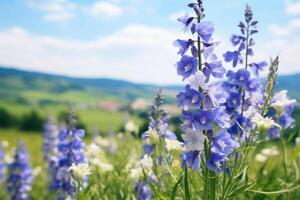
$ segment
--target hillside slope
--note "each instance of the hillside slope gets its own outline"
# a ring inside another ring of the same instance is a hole
[[[134,83],[127,81],[102,78],[97,79],[79,78],[47,74],[45,73],[32,72],[9,68],[0,67],[0,92],[1,100],[11,100],[21,102],[55,103],[68,103],[72,102],[79,103],[95,103],[101,100],[115,100],[115,101],[128,103],[138,98],[143,98],[147,100],[151,100],[159,88],[163,88],[167,101],[174,104],[176,93],[180,90],[181,86],[175,86],[177,85],[161,87],[155,85]],[[295,74],[278,77],[278,81],[276,87],[277,90],[281,89],[285,89],[289,91],[289,95],[300,100],[300,86],[299,82],[300,78],[300,74]]]

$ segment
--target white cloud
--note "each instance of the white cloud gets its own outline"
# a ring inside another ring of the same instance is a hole
[[[300,29],[300,18],[296,18],[291,20],[290,20],[287,25],[283,25],[273,24],[269,26],[269,29],[273,35],[278,36],[288,36],[294,33]]]
[[[300,0],[292,1],[290,0],[286,0],[285,3],[285,12],[289,15],[300,15]]]
[[[39,0],[27,0],[28,5],[33,8],[40,10],[43,12],[43,19],[47,21],[52,22],[62,23],[72,19],[74,16],[74,12],[77,8],[76,4],[70,2],[66,0],[47,0],[43,1]]]
[[[176,55],[177,49],[172,46],[173,40],[179,35],[178,32],[162,28],[142,25],[130,25],[108,36],[101,37],[96,40],[90,41],[71,40],[45,36],[34,35],[21,28],[14,27],[0,33],[0,49],[1,65],[16,66],[25,69],[76,76],[97,77],[108,77],[124,79],[140,82],[157,83],[172,83],[180,81],[180,77],[176,75],[176,71],[174,64],[178,58]]]
[[[108,2],[103,1],[99,1],[92,4],[88,9],[87,7],[87,12],[91,15],[95,17],[104,18],[111,18],[118,17],[122,15],[123,11],[121,7],[115,4]]]
[[[279,73],[280,75],[284,74],[299,73],[300,70],[299,59],[300,46],[299,45],[300,41],[300,37],[293,37],[295,38],[281,39],[276,39],[272,41],[266,41],[262,44],[258,46],[259,51],[256,53],[261,54],[267,56],[272,56],[273,58],[278,55],[279,55],[280,60]]]
[[[186,12],[184,11],[180,11],[175,13],[174,13],[170,15],[169,15],[168,19],[172,21],[177,21],[178,18],[184,16]]]

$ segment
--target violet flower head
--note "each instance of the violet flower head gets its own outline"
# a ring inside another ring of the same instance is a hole
[[[192,89],[190,85],[187,85],[184,92],[180,92],[177,96],[177,105],[182,107],[186,109],[192,107],[196,108],[200,106],[202,102],[202,95],[199,91]]]
[[[71,130],[62,130],[59,134],[58,151],[59,149],[58,160],[58,164],[56,174],[56,189],[60,192],[58,196],[59,199],[69,197],[67,196],[73,197],[75,194],[75,185],[71,182],[73,176],[72,171],[69,171],[70,166],[73,164],[77,165],[79,164],[86,163],[86,161],[83,149],[85,145],[83,141],[84,134],[85,134],[83,129],[75,130]]]
[[[208,21],[205,21],[201,22],[195,25],[195,30],[199,36],[200,37],[201,37],[204,42],[208,43],[210,40],[214,32],[214,28],[212,23]]]
[[[178,55],[179,53],[182,57],[189,49],[189,48],[193,47],[194,43],[195,42],[191,39],[190,39],[186,41],[187,40],[181,40],[179,39],[174,42],[174,46],[179,47],[179,50]]]
[[[16,200],[25,200],[29,199],[30,193],[32,187],[34,176],[33,178],[32,170],[31,166],[29,162],[29,156],[27,150],[25,146],[22,142],[20,142],[15,152],[14,158],[13,162],[8,165],[8,177],[6,181],[7,185],[7,190],[9,194],[11,199]]]
[[[0,184],[2,183],[4,179],[4,175],[6,168],[6,164],[4,158],[5,158],[5,154],[3,146],[0,144]]]
[[[59,134],[58,128],[51,117],[49,117],[47,121],[44,125],[43,142],[43,146],[44,158],[47,162],[48,161],[54,156],[56,156],[57,152],[58,132]]]
[[[193,38],[184,41],[179,47],[180,60],[177,64],[177,71],[180,76],[182,76],[184,81],[187,80],[185,91],[181,92],[177,95],[177,103],[182,109],[182,114],[180,118],[182,122],[181,128],[184,132],[183,136],[186,152],[181,155],[183,166],[187,166],[200,171],[200,154],[202,153],[204,145],[204,140],[212,138],[215,130],[221,129],[230,125],[229,121],[229,117],[225,114],[225,110],[222,106],[226,100],[225,94],[222,90],[221,84],[214,84],[210,82],[211,77],[218,78],[222,78],[227,73],[222,63],[218,58],[215,52],[215,49],[218,45],[220,43],[213,40],[214,26],[210,21],[203,20],[205,16],[204,9],[202,1],[198,0],[197,3],[191,3],[187,6],[195,11],[193,19],[189,20],[189,25],[185,27],[190,30]],[[193,41],[193,44],[187,43],[187,41]],[[176,43],[177,43],[183,40],[177,40]]]
[[[208,110],[198,109],[193,115],[193,125],[196,130],[210,130],[212,129],[213,117],[213,112]]]
[[[138,200],[148,200],[152,199],[153,193],[151,189],[147,184],[145,181],[142,181],[136,184],[134,189],[138,197]]]
[[[220,155],[227,156],[232,153],[235,149],[239,147],[239,143],[232,139],[230,134],[226,132],[221,132],[215,137],[214,137],[212,146],[211,147],[211,151],[215,153]]]
[[[184,55],[181,59],[177,64],[177,71],[178,75],[182,76],[184,80],[192,75],[196,73],[198,65],[198,62],[196,58],[189,56]]]
[[[229,160],[226,156],[215,153],[212,152],[210,156],[210,158],[206,163],[207,166],[210,170],[215,171],[220,173],[222,172],[224,167],[223,167],[225,162]]]
[[[187,166],[197,171],[200,171],[200,152],[196,150],[197,151],[190,151],[186,153],[181,154],[180,157],[181,162],[182,166],[183,169],[186,165]]]

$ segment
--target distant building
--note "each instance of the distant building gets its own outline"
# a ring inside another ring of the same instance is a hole
[[[136,99],[133,103],[132,101],[131,108],[134,110],[145,110],[149,108],[150,104],[149,102],[144,99],[140,98]]]
[[[103,110],[112,111],[118,111],[120,107],[120,104],[115,101],[109,100],[105,100],[97,102],[96,107]]]

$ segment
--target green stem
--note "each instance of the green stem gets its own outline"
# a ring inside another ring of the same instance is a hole
[[[291,192],[300,188],[300,185],[297,185],[297,186],[290,188],[277,191],[267,191],[251,190],[248,191],[261,194],[269,195],[273,195],[278,194],[287,193]]]
[[[281,143],[280,141],[282,154],[283,163],[284,173],[286,179],[288,177],[287,166],[286,152],[286,148],[284,138],[283,132],[282,130]]]
[[[210,171],[210,179],[211,177],[210,183],[211,189],[210,187],[211,191],[210,189],[211,192],[210,197],[211,200],[215,200],[215,193],[216,193],[215,191],[216,187],[215,189],[216,185],[216,175],[214,171]]]
[[[245,61],[245,68],[247,71],[248,65],[248,57],[249,51],[248,53],[249,41],[249,23],[247,23],[247,27],[246,42],[246,46]],[[241,116],[243,116],[243,115],[244,109],[243,111],[245,100],[245,94],[246,96],[245,88],[243,88],[242,95],[241,110]]]

